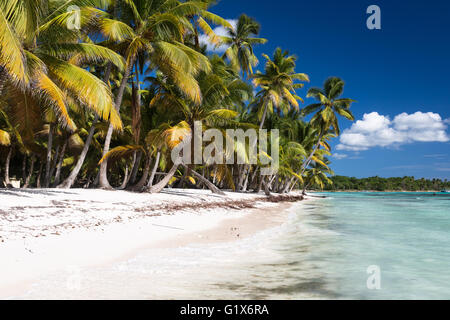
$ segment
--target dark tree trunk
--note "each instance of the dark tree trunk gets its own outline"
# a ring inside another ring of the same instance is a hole
[[[6,76],[7,78],[6,72],[5,72],[3,67],[1,65],[0,67],[0,96],[1,96],[7,79]]]
[[[131,190],[137,191],[141,191],[144,187],[147,181],[149,174],[151,163],[151,159],[150,157],[146,157],[146,158],[143,175],[142,175],[141,179],[137,182],[137,184],[132,187]]]
[[[69,138],[67,138],[64,143],[60,154],[59,160],[56,167],[56,172],[55,177],[54,186],[56,186],[59,184],[60,180],[62,165],[64,158],[66,149],[68,144]]]
[[[59,143],[58,146],[56,148],[55,155],[54,155],[51,167],[50,174],[50,184],[51,182],[52,177],[54,177],[58,161],[61,147],[60,147]]]
[[[27,162],[28,158],[26,154],[25,154],[23,159],[22,166],[22,180],[24,186],[26,179],[26,172]]]
[[[50,175],[52,155],[53,132],[54,125],[55,124],[51,123],[49,125],[49,129],[47,145],[47,146],[46,167],[44,185],[45,188],[48,188],[50,183]]]
[[[28,188],[33,174],[35,162],[36,160],[35,156],[33,155],[31,158],[31,162],[29,171],[25,181],[24,184],[23,188]]]
[[[41,188],[41,179],[42,173],[44,162],[41,160],[36,182],[36,186],[37,188]]]
[[[13,147],[11,146],[10,145],[9,149],[5,162],[5,167],[4,178],[5,186],[8,187],[9,187],[10,183],[9,171],[11,158],[12,156]]]
[[[137,151],[139,152],[135,152],[134,155],[135,160],[133,161],[132,172],[129,181],[130,184],[134,184],[136,181],[140,166],[142,158],[142,156],[143,156],[141,151]]]

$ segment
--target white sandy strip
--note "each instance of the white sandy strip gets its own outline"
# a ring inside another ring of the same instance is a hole
[[[255,201],[262,195],[233,193],[228,193],[224,196],[214,195],[205,190],[167,190],[160,194],[142,194],[123,191],[85,190],[81,189],[61,190],[47,189],[43,190],[0,190],[0,298],[5,298],[25,292],[31,283],[42,277],[74,265],[79,267],[100,265],[114,261],[140,248],[155,246],[184,235],[193,234],[216,227],[229,218],[239,218],[249,214],[251,210],[216,209],[212,210],[180,210],[170,213],[163,209],[164,205],[203,203],[222,201],[253,199],[257,207],[276,207],[278,204]],[[155,206],[161,208],[155,211]]]

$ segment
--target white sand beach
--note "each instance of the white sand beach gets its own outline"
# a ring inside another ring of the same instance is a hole
[[[0,298],[12,298],[22,296],[30,289],[33,283],[74,266],[85,268],[103,266],[132,258],[142,250],[150,248],[175,248],[198,242],[215,242],[239,240],[265,229],[282,224],[287,218],[290,202],[280,202],[274,197],[271,202],[263,195],[227,192],[225,196],[215,195],[206,190],[186,190],[168,189],[159,194],[134,193],[123,191],[115,191],[75,189],[67,190],[46,189],[14,190],[0,190]],[[300,197],[300,194],[291,194],[287,197]]]

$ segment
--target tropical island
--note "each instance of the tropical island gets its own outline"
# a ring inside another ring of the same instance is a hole
[[[367,190],[376,191],[428,191],[439,192],[444,190],[450,190],[450,182],[446,179],[443,180],[439,179],[424,179],[426,178],[416,179],[413,177],[396,177],[386,178],[378,177],[360,178],[341,176],[336,175],[331,177],[332,184],[327,184],[323,189],[327,191],[350,191],[348,190],[359,191]]]

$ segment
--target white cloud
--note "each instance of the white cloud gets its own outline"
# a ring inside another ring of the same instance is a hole
[[[445,142],[450,141],[450,138],[446,132],[447,124],[448,120],[443,120],[439,114],[430,112],[424,113],[419,111],[413,114],[402,113],[394,117],[391,121],[388,116],[381,115],[376,112],[364,114],[363,119],[355,122],[351,128],[344,130],[340,138],[340,143],[337,147],[338,150],[360,151],[375,147],[382,147],[395,146],[415,142]]]
[[[215,45],[210,42],[208,36],[204,34],[203,34],[199,36],[199,41],[202,45],[206,45],[207,46],[207,50],[211,52],[221,53],[225,52],[228,47],[227,45],[222,45],[216,48]],[[227,36],[228,34],[227,28],[223,27],[224,26],[220,26],[213,29],[214,33],[219,36]],[[236,29],[238,20],[232,19],[227,19],[227,21],[231,24],[234,29]]]
[[[332,156],[338,160],[340,160],[348,157],[348,155],[346,154],[336,153],[335,152]]]

